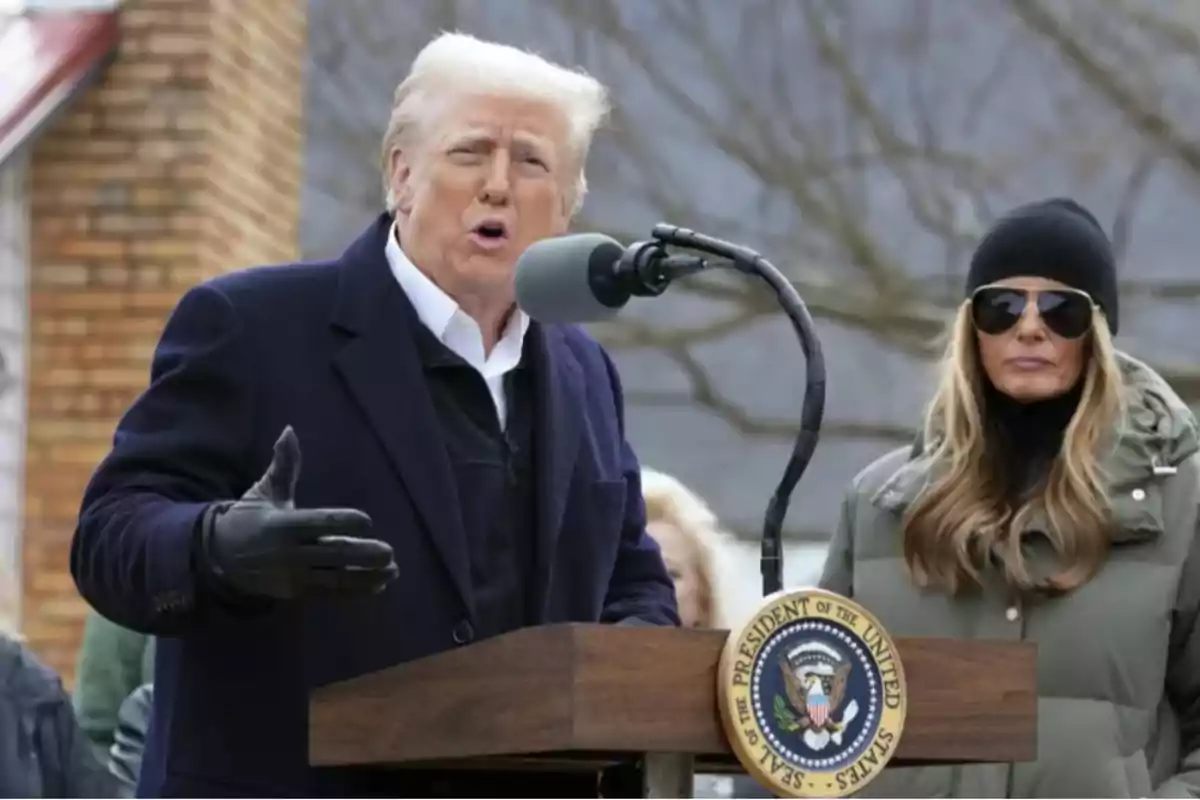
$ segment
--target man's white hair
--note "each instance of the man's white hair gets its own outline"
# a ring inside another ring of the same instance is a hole
[[[594,134],[609,112],[608,94],[604,86],[585,72],[557,65],[535,54],[510,46],[484,41],[464,33],[444,33],[426,45],[417,56],[408,75],[396,89],[390,118],[382,143],[381,166],[386,209],[395,212],[397,200],[390,186],[392,154],[396,149],[410,148],[420,135],[421,126],[431,121],[448,100],[480,95],[542,100],[562,110],[569,124],[572,165],[577,164],[579,172],[571,196],[573,214],[581,207],[586,190],[585,162]]]

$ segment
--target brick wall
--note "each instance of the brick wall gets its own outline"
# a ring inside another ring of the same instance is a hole
[[[228,269],[229,264],[271,263],[293,259],[297,251],[301,186],[303,65],[297,54],[302,54],[307,36],[300,13],[279,13],[279,5],[306,4],[306,0],[256,0],[214,0],[213,39],[209,68],[210,88],[207,124],[210,150],[223,155],[210,161],[203,212],[203,247],[200,254],[202,268],[213,273]],[[256,69],[247,72],[247,58],[253,53],[263,54]]]
[[[23,543],[23,629],[32,647],[71,682],[85,605],[75,590],[67,569],[67,554],[83,488],[95,466],[108,450],[115,422],[148,381],[149,360],[166,316],[184,290],[213,274],[259,262],[290,259],[297,253],[305,0],[127,0],[122,9],[123,40],[116,60],[100,84],[89,90],[35,145],[30,172],[31,234],[29,417],[26,462],[26,513]]]

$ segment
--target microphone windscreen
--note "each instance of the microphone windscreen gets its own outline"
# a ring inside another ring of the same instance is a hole
[[[518,306],[533,319],[546,324],[596,322],[610,319],[617,314],[628,298],[623,298],[615,308],[600,301],[596,293],[596,281],[612,274],[614,264],[623,256],[624,248],[615,239],[599,233],[582,233],[543,239],[530,246],[518,259],[515,268],[515,291]]]

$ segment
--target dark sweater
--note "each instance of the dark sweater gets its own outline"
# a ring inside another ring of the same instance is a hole
[[[469,633],[472,641],[497,635],[531,624],[528,591],[532,584],[534,504],[532,359],[525,357],[517,368],[506,375],[507,424],[503,429],[487,385],[480,373],[435,338],[427,328],[418,324],[418,348],[456,481],[460,512],[467,538],[478,629]]]

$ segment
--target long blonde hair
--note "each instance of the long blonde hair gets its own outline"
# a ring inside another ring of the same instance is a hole
[[[1099,455],[1124,413],[1124,386],[1104,314],[1096,308],[1080,401],[1064,433],[1063,444],[1038,491],[1014,507],[1015,498],[1008,498],[991,438],[987,435],[982,407],[983,374],[968,302],[957,313],[941,366],[938,384],[925,418],[924,435],[932,462],[942,469],[905,512],[903,523],[904,557],[917,584],[956,594],[964,585],[980,583],[980,566],[991,553],[999,555],[1006,583],[1021,592],[1035,589],[1065,592],[1082,585],[1098,571],[1108,554],[1111,512]],[[1041,579],[1033,574],[1021,551],[1021,534],[1039,512],[1048,522],[1046,533],[1062,567],[1057,573]]]

